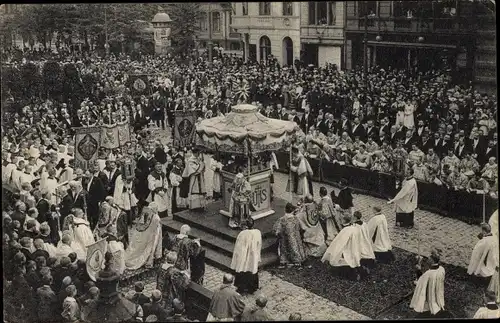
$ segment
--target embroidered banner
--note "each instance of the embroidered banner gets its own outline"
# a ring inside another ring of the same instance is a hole
[[[89,277],[94,281],[96,281],[96,277],[100,270],[104,267],[105,255],[107,251],[108,244],[106,238],[104,238],[91,245],[87,246],[87,252],[86,267]]]
[[[173,143],[175,147],[184,147],[188,145],[193,145],[194,143],[195,130],[196,130],[195,124],[197,120],[197,111],[174,111],[175,118],[174,125],[174,132]]]
[[[123,122],[117,123],[118,135],[119,146],[121,147],[130,142],[130,127],[128,121]]]
[[[101,138],[101,131],[100,127],[78,127],[74,128],[75,132],[75,167],[80,169],[86,170],[94,163],[97,158],[98,150],[100,144]]]
[[[132,96],[136,97],[137,96],[146,95],[150,94],[149,83],[147,75],[135,74],[133,75],[129,75],[128,83],[128,87],[132,90],[131,91]]]
[[[120,147],[119,138],[119,133],[117,124],[112,124],[114,125],[101,125],[101,136],[100,147],[102,147],[108,149],[115,149]]]

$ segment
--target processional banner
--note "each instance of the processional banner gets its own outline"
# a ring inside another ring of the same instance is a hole
[[[101,127],[78,127],[74,128],[75,132],[75,164],[76,168],[80,168],[83,170],[89,169],[89,166],[93,164],[97,158],[99,145],[101,140]]]
[[[128,121],[127,121],[109,125],[105,124],[101,126],[101,139],[100,146],[107,149],[115,149],[123,146],[130,141],[130,129]]]
[[[129,76],[128,82],[128,86],[131,90],[131,93],[133,97],[138,96],[145,95],[149,94],[149,85],[148,76],[143,74],[134,74]]]
[[[96,281],[96,277],[99,272],[103,269],[108,243],[106,238],[104,238],[91,245],[87,246],[87,253],[86,266],[87,272],[90,278],[94,281]]]
[[[197,118],[197,111],[174,111],[175,118],[174,125],[174,136],[173,141],[174,147],[182,147],[194,144],[195,134],[196,129],[195,125]]]

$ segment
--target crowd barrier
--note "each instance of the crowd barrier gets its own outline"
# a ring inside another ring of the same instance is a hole
[[[396,186],[397,176],[393,174],[377,172],[347,165],[343,166],[336,163],[332,163],[325,160],[313,159],[308,159],[314,174],[312,180],[331,185],[335,187],[339,187],[340,179],[345,178],[354,192],[385,199],[393,198],[399,190]],[[419,208],[425,210],[431,211],[447,217],[455,218],[468,223],[475,224],[480,224],[483,220],[483,195],[461,191],[449,190],[445,187],[432,183],[417,181],[419,194],[418,198]],[[498,199],[487,195],[484,197],[485,213],[486,222],[492,213],[498,208]],[[289,153],[285,151],[279,151],[275,153],[280,167],[278,171],[288,173]]]

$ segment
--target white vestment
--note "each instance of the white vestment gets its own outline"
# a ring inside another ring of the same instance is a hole
[[[472,252],[471,258],[469,264],[468,270],[468,274],[483,277],[488,277],[492,276],[495,272],[495,268],[499,265],[499,250],[498,237],[493,235],[488,236],[484,237],[479,241],[476,244]]]
[[[250,272],[253,274],[257,273],[259,263],[261,259],[261,253],[262,241],[261,232],[257,229],[248,229],[240,232],[237,237],[230,267],[236,272]]]
[[[444,287],[445,271],[443,267],[440,266],[436,269],[429,269],[419,278],[410,304],[410,308],[413,308],[415,312],[420,313],[430,311],[433,315],[444,309],[445,304],[444,297]]]
[[[132,207],[136,206],[138,201],[133,191],[132,187],[132,183],[125,183],[122,178],[122,175],[118,175],[115,182],[115,188],[113,196],[114,201],[118,206],[127,211],[130,211]]]
[[[488,222],[491,228],[491,233],[496,236],[498,237],[498,229],[499,231],[498,222],[498,208],[491,216]]]
[[[47,192],[49,195],[49,200],[51,204],[56,204],[62,201],[56,196],[56,193],[58,188],[58,184],[56,179],[54,178],[46,178],[41,180],[40,183],[40,190],[43,192]]]
[[[353,224],[354,227],[358,227],[360,231],[359,240],[360,250],[362,260],[363,259],[375,259],[375,256],[374,251],[372,245],[372,241],[370,238],[369,232],[367,224],[363,222],[361,225],[356,223]]]
[[[63,257],[67,257],[70,253],[76,252],[76,250],[75,250],[69,245],[63,243],[60,240],[57,248],[56,251],[56,258],[59,259]]]
[[[73,241],[75,245],[74,249],[77,254],[78,259],[82,259],[86,260],[87,252],[87,247],[95,242],[95,240],[91,230],[89,222],[83,219],[75,217],[73,220],[73,231],[74,241]]]
[[[172,197],[174,189],[175,186],[175,196],[173,197],[176,201],[177,206],[178,208],[182,208],[186,206],[186,199],[180,197],[180,185],[182,181],[182,176],[179,175],[172,171],[171,171],[169,175],[169,177],[171,185],[170,196]]]
[[[410,213],[414,211],[417,207],[418,201],[418,193],[417,184],[416,179],[412,178],[408,180],[404,179],[401,190],[398,193],[392,200],[396,206],[396,213]]]
[[[151,191],[146,201],[149,202],[154,202],[157,204],[159,212],[163,212],[168,210],[170,205],[170,200],[168,188],[168,182],[167,178],[164,174],[158,175],[157,173],[153,174],[148,175],[147,179],[148,181],[148,189]],[[158,189],[163,189],[163,191],[159,192],[154,191]]]
[[[473,318],[474,319],[491,319],[500,318],[500,309],[490,309],[487,307],[482,307],[478,309]],[[492,303],[492,305],[497,305],[493,303]]]
[[[211,185],[213,192],[219,193],[221,192],[222,176],[221,172],[222,166],[223,166],[221,162],[217,161],[213,158],[211,158],[210,161],[210,168],[213,172],[213,177]]]
[[[388,226],[386,218],[384,214],[377,214],[368,221],[367,224],[370,239],[371,239],[374,252],[386,252],[392,250],[392,244],[389,235],[388,230]]]
[[[321,260],[323,262],[327,262],[333,267],[347,266],[354,268],[360,267],[361,253],[359,241],[359,235],[361,234],[359,228],[349,225],[341,230],[339,234],[335,237],[324,254]]]
[[[206,203],[206,190],[204,176],[205,166],[203,161],[199,158],[195,156],[189,156],[186,161],[186,165],[182,175],[183,178],[189,178],[189,188],[188,203],[190,209],[204,208]]]
[[[129,232],[129,245],[125,252],[125,265],[127,270],[137,270],[145,265],[152,266],[154,260],[162,257],[162,231],[159,214],[150,215],[151,219],[142,219],[142,223],[137,223]]]
[[[113,261],[111,267],[111,269],[115,271],[120,275],[124,272],[125,268],[125,252],[124,247],[122,242],[112,240],[108,242],[108,248],[107,250],[113,254]]]
[[[500,303],[500,290],[499,273],[500,272],[496,271],[495,272],[491,278],[490,283],[487,289],[487,290],[495,292],[495,294],[497,297],[497,303]]]

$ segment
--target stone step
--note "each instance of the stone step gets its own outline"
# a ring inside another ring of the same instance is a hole
[[[231,271],[230,267],[232,259],[232,257],[227,256],[220,253],[210,248],[206,248],[205,258],[207,263],[215,267],[224,271]],[[277,253],[268,253],[261,254],[261,261],[258,268],[262,269],[275,264],[278,263],[279,259]]]
[[[225,239],[207,232],[202,229],[194,227],[191,227],[191,232],[190,236],[201,239],[201,243],[204,247],[208,247],[212,249],[222,253],[230,257],[232,257],[233,252],[235,244],[235,239],[234,241]],[[170,219],[162,221],[164,226],[170,232],[175,234],[179,233],[181,227],[184,223],[180,221],[170,218]],[[265,238],[262,243],[261,253],[272,252],[276,252],[276,238]]]

